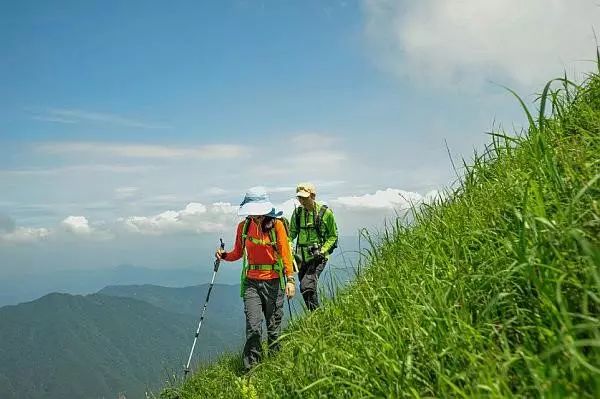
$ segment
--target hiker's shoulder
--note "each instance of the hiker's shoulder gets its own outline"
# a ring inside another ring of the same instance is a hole
[[[276,218],[274,221],[274,226],[279,229],[286,229],[286,225],[289,225],[289,223],[287,219],[283,217],[279,218]]]
[[[325,202],[316,203],[318,204],[319,211],[324,213],[324,215],[333,215],[333,212],[331,208],[328,203]]]

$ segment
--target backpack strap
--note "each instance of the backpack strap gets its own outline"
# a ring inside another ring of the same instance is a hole
[[[250,222],[250,218],[249,217],[245,220],[242,232],[242,249],[245,255],[245,246],[246,240],[249,240],[256,245],[268,246],[272,246],[276,252],[277,250],[276,237],[272,235],[270,241],[267,241],[253,237],[248,235],[249,226]],[[274,233],[274,228],[271,228],[270,231]]]
[[[301,228],[300,222],[301,224],[301,217],[300,212],[301,214],[301,209],[303,209],[303,207],[298,207],[297,209],[296,207],[294,212],[295,218],[295,224],[298,231],[298,236]]]
[[[277,239],[274,225],[270,230],[270,237],[273,248],[276,255],[276,263],[274,266],[274,270],[279,274],[280,286],[283,291],[285,288],[285,280],[284,273],[283,269],[284,269],[282,256],[279,252],[277,248]]]
[[[246,276],[248,269],[247,257],[247,253],[245,243],[250,222],[250,218],[246,217],[244,224],[242,229],[241,240],[243,259],[241,275],[241,279],[240,290],[241,290],[240,295],[243,299],[245,293],[246,285],[246,281],[247,277]]]
[[[324,215],[328,208],[328,206],[323,204],[320,208],[315,220],[315,229],[322,245],[325,241],[324,233],[321,228]]]

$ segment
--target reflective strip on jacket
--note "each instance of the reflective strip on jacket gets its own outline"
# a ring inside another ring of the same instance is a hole
[[[260,245],[247,238],[245,242],[248,265],[268,265],[277,263],[277,255],[272,245]],[[274,223],[273,229],[275,229],[277,251],[281,257],[286,277],[293,275],[292,256],[289,245],[288,238],[283,222],[276,219]],[[236,233],[236,239],[234,247],[232,251],[227,253],[224,260],[229,261],[234,261],[238,260],[243,256],[242,249],[242,234],[245,221],[241,221],[238,225]],[[270,236],[268,232],[262,232],[259,226],[252,220],[250,220],[247,233],[248,237],[267,243],[271,242]],[[279,278],[277,271],[273,270],[248,270],[246,276],[248,279],[259,280],[267,280]]]

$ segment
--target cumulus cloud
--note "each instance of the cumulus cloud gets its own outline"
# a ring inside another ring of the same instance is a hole
[[[418,193],[389,188],[385,190],[378,190],[372,194],[367,194],[356,196],[349,196],[339,197],[331,201],[333,205],[353,209],[407,209],[425,201],[425,197]]]
[[[132,216],[120,218],[109,223],[101,221],[92,222],[85,216],[72,215],[64,218],[58,225],[50,228],[28,227],[15,227],[15,221],[8,217],[0,215],[0,244],[29,244],[50,239],[55,243],[77,239],[95,241],[109,240],[119,237],[125,239],[128,234],[155,236],[162,236],[182,234],[197,234],[233,231],[237,223],[241,220],[236,213],[239,207],[228,202],[215,202],[207,205],[197,202],[190,202],[183,209],[169,210],[148,216]],[[380,226],[386,218],[396,216],[398,211],[404,211],[413,206],[431,202],[440,196],[440,192],[433,190],[425,194],[396,189],[389,188],[369,193],[352,196],[341,196],[325,202],[335,211],[341,234],[351,234],[359,228]],[[299,204],[294,197],[283,202],[274,204],[276,208],[283,211],[286,217],[291,217],[293,211]]]
[[[47,239],[50,235],[50,230],[45,228],[36,228],[22,227],[18,227],[13,230],[9,232],[4,233],[0,232],[0,243],[17,244],[28,244],[38,242],[38,241]]]
[[[86,217],[82,216],[69,216],[61,222],[61,225],[66,232],[76,235],[85,236],[91,234],[92,230]]]
[[[103,221],[96,221],[92,223],[84,216],[68,216],[60,222],[59,228],[52,230],[51,233],[52,237],[57,240],[65,239],[70,240],[75,238],[96,241],[100,241],[109,240],[115,238],[115,235],[111,228],[113,226],[109,226]]]
[[[336,216],[336,220],[341,234],[345,235],[352,234],[363,228],[371,229],[381,229],[386,221],[394,220],[399,217],[410,220],[412,207],[417,208],[426,203],[431,203],[445,196],[436,190],[432,190],[425,194],[397,189],[388,188],[384,190],[378,190],[373,193],[353,196],[343,196],[331,200],[330,205]]]
[[[120,220],[128,231],[148,235],[158,235],[182,233],[198,233],[217,232],[222,231],[233,226],[235,222],[237,207],[225,202],[217,202],[207,207],[200,203],[188,203],[185,208],[179,211],[169,210],[153,216],[135,216],[124,218]]]
[[[49,229],[45,228],[23,227],[17,227],[14,219],[6,215],[0,214],[0,244],[28,244],[37,242],[46,239],[50,236],[51,232]]]
[[[511,84],[517,83],[526,86],[536,86],[560,73],[565,69],[569,72],[585,72],[594,68],[593,63],[581,61],[594,59],[594,29],[600,30],[600,6],[596,0],[485,0],[465,0],[459,1],[437,0],[404,1],[390,0],[365,0],[366,32],[377,51],[377,59],[383,67],[402,77],[441,84],[471,83],[480,84],[488,80]]]

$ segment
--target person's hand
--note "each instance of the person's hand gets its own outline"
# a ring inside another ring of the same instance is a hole
[[[225,252],[222,248],[218,247],[216,251],[215,256],[218,260],[221,260]]]
[[[285,288],[285,292],[286,296],[290,299],[294,297],[295,293],[295,283],[291,282],[287,282]]]
[[[326,258],[325,254],[322,252],[322,248],[320,247],[316,244],[315,244],[311,247],[310,248],[310,252],[313,258],[319,261],[320,262],[324,261]]]

